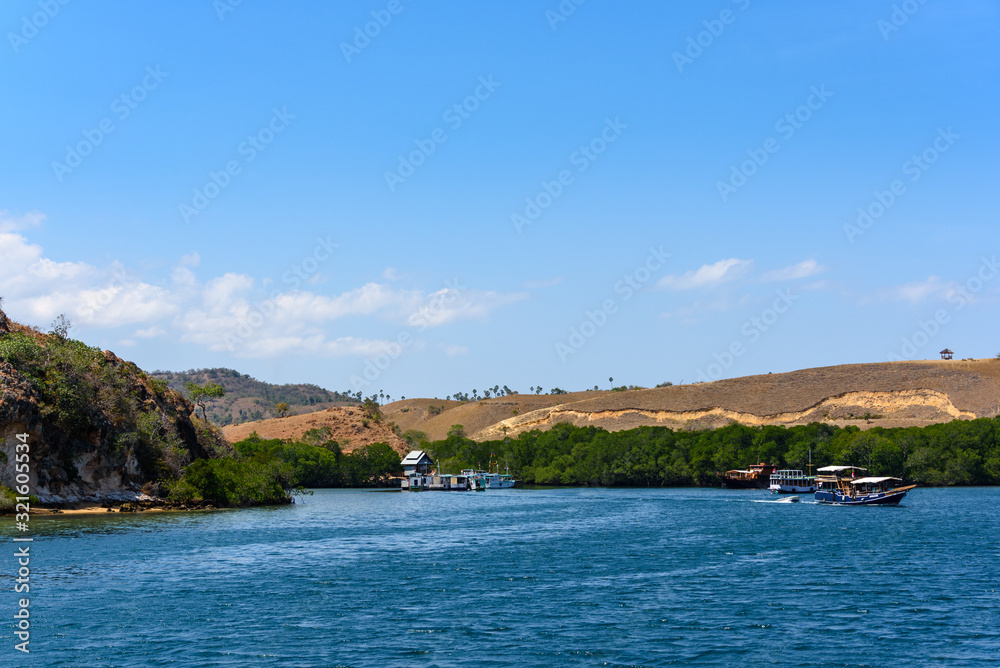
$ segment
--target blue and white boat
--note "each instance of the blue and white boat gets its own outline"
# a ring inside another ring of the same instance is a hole
[[[511,475],[472,469],[464,469],[461,474],[467,477],[472,481],[472,489],[476,490],[493,489],[503,489],[515,487],[516,482]]]
[[[782,469],[771,474],[769,490],[775,494],[797,494],[812,493],[816,491],[816,476],[807,476],[802,470],[796,470]]]
[[[839,505],[898,505],[908,492],[917,485],[901,486],[902,479],[893,477],[876,477],[858,476],[867,471],[863,468],[850,466],[829,466],[818,469],[817,486],[815,498],[819,503]]]

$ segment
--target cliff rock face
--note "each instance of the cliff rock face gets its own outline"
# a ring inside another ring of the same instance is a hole
[[[99,351],[59,337],[42,334],[12,322],[0,310],[0,347],[0,373],[0,484],[13,488],[18,482],[17,445],[26,439],[29,449],[29,488],[43,503],[119,501],[141,499],[143,485],[167,475],[197,457],[209,457],[192,420],[193,405],[174,392],[154,385],[134,364],[122,360],[109,352]]]

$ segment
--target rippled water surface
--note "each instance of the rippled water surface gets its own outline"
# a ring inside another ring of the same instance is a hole
[[[33,518],[32,655],[15,657],[10,625],[2,625],[3,655],[27,666],[535,666],[779,665],[784,666],[997,665],[1000,661],[1000,489],[915,489],[898,508],[853,508],[776,502],[765,491],[572,489],[454,493],[321,490],[292,507],[189,514]],[[15,559],[2,558],[4,619],[9,619],[15,602],[9,586]]]

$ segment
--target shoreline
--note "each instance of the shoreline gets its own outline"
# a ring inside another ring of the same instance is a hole
[[[105,515],[110,513],[133,514],[210,511],[220,509],[212,504],[204,502],[190,505],[163,500],[144,500],[138,501],[106,502],[102,504],[98,502],[82,502],[67,504],[50,505],[46,504],[33,507],[30,512],[35,516],[55,516]]]

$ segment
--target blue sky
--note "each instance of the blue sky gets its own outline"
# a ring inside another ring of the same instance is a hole
[[[680,383],[841,363],[930,358],[947,345],[961,357],[994,356],[1000,281],[996,219],[1000,7],[986,0],[808,3],[745,0],[683,3],[536,1],[469,3],[412,0],[284,4],[229,0],[131,4],[17,0],[3,4],[0,195],[0,290],[9,316],[45,328],[62,312],[74,322],[73,336],[156,370],[228,366],[271,382],[300,382],[400,396],[437,396],[491,386],[583,389],[597,385]]]

